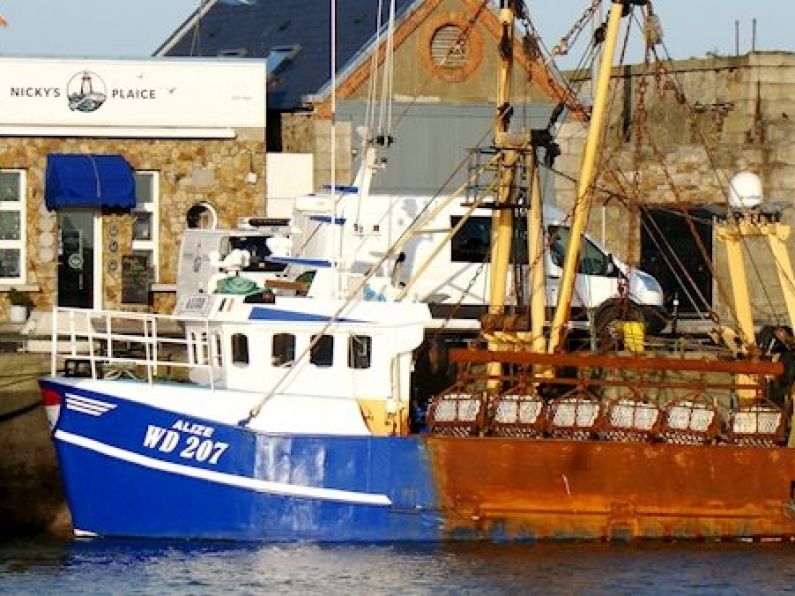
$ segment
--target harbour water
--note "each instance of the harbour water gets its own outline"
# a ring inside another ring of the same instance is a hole
[[[0,543],[0,593],[19,594],[49,593],[74,594],[217,594],[223,592],[238,594],[286,593],[307,594],[490,594],[513,593],[565,594],[720,594],[779,593],[795,591],[795,544],[724,543],[540,544],[367,545],[363,546],[299,544],[279,545],[123,540],[72,540],[40,539]]]

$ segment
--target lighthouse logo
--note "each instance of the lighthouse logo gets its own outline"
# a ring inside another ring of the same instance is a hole
[[[97,74],[89,71],[82,71],[72,76],[67,85],[67,95],[70,109],[74,111],[89,112],[93,112],[103,105],[107,97],[105,83]]]

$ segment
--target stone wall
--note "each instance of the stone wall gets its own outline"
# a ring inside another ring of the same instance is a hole
[[[317,118],[314,114],[306,112],[298,112],[282,114],[282,147],[284,152],[293,153],[309,153],[313,155],[313,179],[317,190],[331,183],[331,120]],[[351,122],[337,122],[335,133],[335,184],[347,185],[353,182],[353,154],[355,141],[352,137]]]
[[[27,288],[37,308],[51,308],[57,297],[57,257],[43,259],[39,247],[52,247],[57,241],[56,214],[48,212],[44,204],[45,169],[47,153],[121,154],[134,169],[159,172],[159,283],[172,285],[176,280],[179,243],[186,224],[186,211],[196,203],[205,202],[217,210],[219,227],[234,226],[238,217],[264,214],[265,203],[264,178],[265,148],[263,131],[243,131],[234,139],[131,139],[4,137],[0,143],[0,168],[23,169],[27,174]],[[131,252],[133,216],[127,212],[102,210],[104,308],[119,308],[121,304],[121,256]],[[173,294],[155,292],[154,305],[157,310],[168,310],[173,304]],[[250,171],[258,173],[257,184],[250,184],[245,180]],[[0,300],[0,317],[5,317],[6,301]],[[111,251],[111,241],[118,243],[116,252]],[[0,286],[0,295],[8,290],[8,286]]]
[[[641,252],[636,200],[652,206],[726,204],[729,179],[739,171],[752,171],[761,177],[767,201],[783,201],[791,207],[795,180],[795,54],[780,52],[761,52],[737,57],[682,61],[667,65],[668,72],[646,71],[640,65],[614,71],[609,124],[601,157],[599,187],[589,229],[599,239],[604,232],[607,247],[622,259],[637,263]],[[775,320],[775,313],[783,313],[783,299],[769,250],[753,241],[746,252],[753,303],[762,319]],[[556,166],[567,176],[577,177],[586,131],[581,123],[568,123],[559,131],[563,153]],[[727,315],[730,291],[724,250],[716,239],[713,250],[715,272],[714,305],[720,314]],[[574,183],[560,176],[556,181],[557,201],[562,208],[570,208],[575,196]],[[632,126],[645,119],[646,127],[640,131]],[[785,222],[793,223],[792,211],[786,211]],[[626,204],[610,194],[629,197]]]

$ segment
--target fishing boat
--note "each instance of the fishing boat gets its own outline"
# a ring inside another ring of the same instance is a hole
[[[502,0],[500,10],[502,61],[493,148],[494,192],[480,204],[494,211],[489,308],[479,340],[450,354],[460,367],[455,383],[434,395],[419,395],[412,378],[424,372],[414,360],[432,316],[427,304],[402,296],[372,295],[368,284],[378,267],[363,272],[331,268],[315,279],[341,291],[325,295],[286,295],[265,287],[246,294],[210,291],[183,296],[174,315],[60,309],[53,319],[52,372],[40,381],[76,535],[242,540],[383,541],[685,538],[791,539],[795,534],[795,459],[790,422],[794,340],[788,326],[770,326],[757,333],[742,267],[742,240],[764,236],[777,256],[782,280],[793,280],[784,243],[788,231],[777,210],[765,208],[751,192],[739,192],[725,213],[721,230],[730,260],[737,329],[720,329],[724,350],[646,349],[643,323],[631,312],[619,313],[590,348],[570,352],[569,319],[584,230],[593,190],[612,62],[622,18],[648,6],[647,0],[613,0],[610,7],[589,130],[553,319],[545,325],[543,219],[533,136],[509,131],[510,73],[516,2]],[[512,230],[517,212],[527,213],[530,303],[525,310],[505,308]],[[795,317],[795,296],[783,282],[790,318]],[[417,417],[414,407],[427,401],[427,410]],[[399,244],[383,258],[399,256]],[[179,328],[179,338],[163,330]]]

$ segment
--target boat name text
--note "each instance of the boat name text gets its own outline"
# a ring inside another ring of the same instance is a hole
[[[176,451],[181,458],[213,464],[217,464],[220,458],[229,447],[228,443],[206,439],[202,440],[200,436],[211,436],[204,434],[190,434],[186,437],[181,433],[174,430],[152,425],[148,425],[142,446],[165,453],[171,453]],[[213,429],[179,420],[175,425],[190,427],[189,433],[195,433],[197,427],[212,434]]]
[[[182,431],[199,436],[209,438],[213,435],[214,429],[211,427],[179,419],[172,425],[171,429]]]

